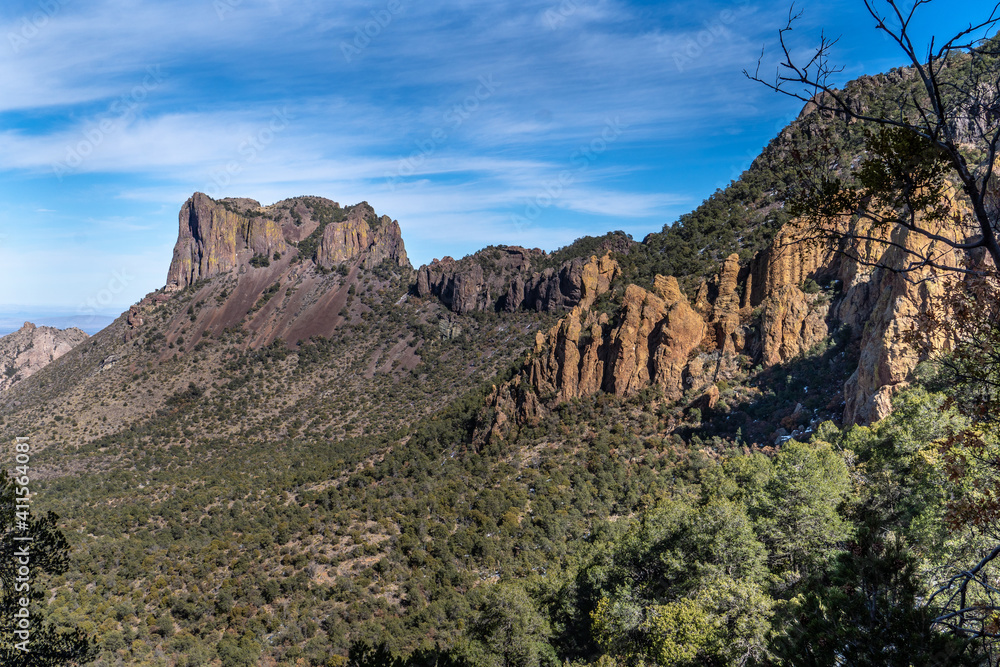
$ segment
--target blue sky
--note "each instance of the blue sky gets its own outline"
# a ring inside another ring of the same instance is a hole
[[[797,114],[801,106],[744,79],[741,70],[753,67],[764,43],[774,56],[775,34],[789,12],[787,2],[628,2],[613,0],[433,1],[203,0],[4,0],[0,13],[0,312],[117,313],[165,282],[181,203],[196,190],[216,196],[248,196],[267,204],[299,194],[322,195],[348,205],[363,200],[399,221],[414,266],[445,255],[461,256],[489,244],[516,244],[553,250],[580,236],[621,229],[639,238],[672,222],[744,170],[763,145]],[[821,29],[843,37],[837,51],[846,79],[903,64],[894,46],[876,32],[860,0],[796,3],[804,15],[794,36],[802,48],[814,43]],[[990,2],[938,3],[928,6],[919,31],[949,33],[981,15]]]

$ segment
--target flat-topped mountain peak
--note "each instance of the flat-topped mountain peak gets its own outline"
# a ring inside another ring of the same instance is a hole
[[[370,268],[388,260],[400,267],[410,268],[398,223],[387,216],[379,217],[366,201],[346,208],[334,201],[320,197],[306,196],[286,199],[266,207],[250,198],[230,198],[215,200],[202,193],[196,193],[182,205],[179,217],[179,232],[167,278],[167,286],[182,288],[219,274],[246,267],[263,265],[290,254],[294,262],[309,262],[325,270],[357,261]]]

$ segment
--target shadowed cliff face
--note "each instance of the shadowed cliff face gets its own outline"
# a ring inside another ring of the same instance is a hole
[[[262,210],[258,202],[250,200],[238,200],[217,202],[202,193],[196,193],[183,205],[179,217],[179,233],[166,283],[183,288],[200,280],[224,273],[250,261],[253,256],[270,256],[275,252],[283,253],[289,251],[277,221],[259,214]]]
[[[620,273],[620,269],[607,253],[600,259],[588,255],[567,260],[553,267],[537,268],[546,263],[547,254],[538,249],[528,249],[517,246],[500,246],[485,249],[461,260],[446,257],[419,268],[416,290],[420,297],[436,296],[454,312],[461,314],[479,311],[515,312],[520,310],[551,311],[565,310],[587,301],[584,306],[589,308],[597,291],[606,292],[608,286]]]
[[[76,327],[62,330],[51,327],[38,327],[27,321],[20,330],[0,338],[0,392],[9,389],[68,352],[88,338],[86,333]]]

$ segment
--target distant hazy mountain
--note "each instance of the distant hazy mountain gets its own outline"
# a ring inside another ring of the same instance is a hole
[[[27,320],[41,326],[46,326],[60,329],[77,328],[82,330],[89,335],[93,335],[113,322],[117,315],[101,314],[83,314],[61,311],[55,311],[23,310],[12,310],[0,311],[0,336],[4,336],[19,330]]]
[[[60,329],[49,327],[39,327],[29,322],[24,322],[22,327],[10,334],[0,338],[0,365],[2,369],[0,376],[0,392],[10,388],[68,352],[88,338],[87,334],[77,328]]]

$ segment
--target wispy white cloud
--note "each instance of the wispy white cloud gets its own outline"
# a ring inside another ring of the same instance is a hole
[[[642,237],[690,209],[722,179],[734,177],[798,106],[748,83],[741,74],[787,15],[787,2],[708,2],[644,3],[621,0],[438,0],[400,0],[400,10],[387,17],[388,2],[361,0],[137,0],[64,1],[29,38],[11,43],[38,6],[34,0],[8,0],[0,8],[0,169],[8,178],[0,184],[0,252],[30,278],[28,291],[38,302],[61,298],[75,302],[102,284],[102,271],[118,257],[138,258],[136,282],[120,296],[125,301],[163,283],[179,206],[194,191],[253,197],[265,203],[308,192],[351,204],[364,199],[401,221],[411,255],[418,263],[443,254],[460,254],[490,243],[517,243],[553,249],[581,235],[621,228]],[[853,31],[847,0],[805,0],[807,30],[832,20]],[[573,174],[525,225],[511,223],[569,169]],[[600,145],[609,121],[624,128],[611,142]],[[847,57],[848,72],[860,72],[866,64]],[[151,86],[150,68],[161,75]],[[358,51],[345,58],[344,44]]]

